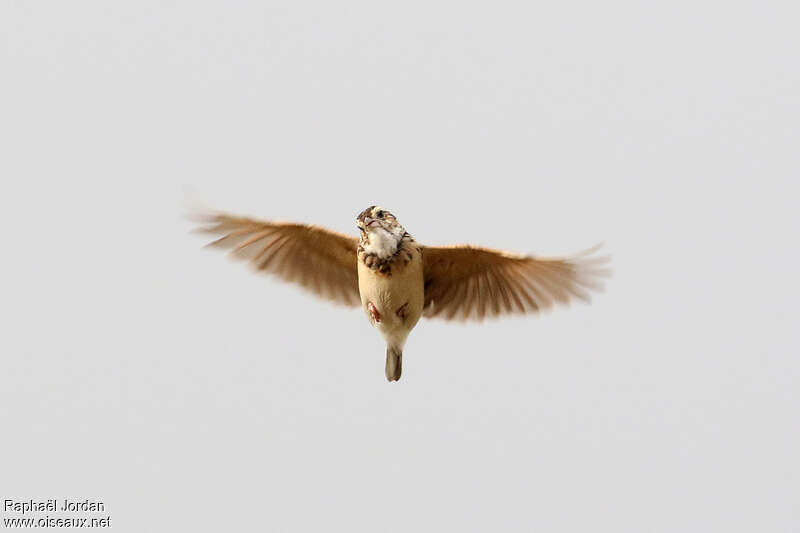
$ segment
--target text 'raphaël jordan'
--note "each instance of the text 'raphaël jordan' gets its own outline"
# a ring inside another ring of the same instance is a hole
[[[19,513],[21,514],[43,512],[102,512],[106,510],[105,504],[101,501],[81,500],[56,499],[17,501],[10,499],[5,499],[3,506],[4,513]]]

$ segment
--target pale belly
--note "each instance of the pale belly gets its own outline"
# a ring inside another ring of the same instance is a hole
[[[424,287],[421,261],[414,261],[398,272],[393,272],[392,277],[378,274],[362,264],[358,265],[359,284],[362,306],[369,320],[382,334],[387,341],[402,345],[411,329],[415,326],[421,316],[424,302]]]

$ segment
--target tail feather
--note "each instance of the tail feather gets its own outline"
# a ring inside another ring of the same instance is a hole
[[[385,373],[388,381],[396,381],[400,379],[402,371],[402,349],[394,348],[387,345],[386,356],[386,362]]]

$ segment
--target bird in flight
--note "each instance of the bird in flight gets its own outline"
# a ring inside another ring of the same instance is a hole
[[[197,231],[219,235],[209,246],[228,248],[235,257],[249,261],[257,270],[299,285],[321,297],[350,306],[361,306],[370,322],[386,340],[385,376],[390,382],[399,380],[402,370],[403,347],[409,334],[422,316],[450,320],[477,320],[504,315],[532,313],[577,299],[589,302],[589,291],[602,289],[601,279],[608,275],[607,258],[592,255],[600,246],[570,257],[547,258],[522,255],[470,245],[435,247],[420,244],[408,233],[393,214],[378,206],[370,206],[357,216],[356,224],[361,236],[356,238],[313,225],[259,220],[219,213],[203,214],[197,217],[203,224]]]

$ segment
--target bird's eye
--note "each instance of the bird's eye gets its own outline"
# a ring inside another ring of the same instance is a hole
[[[383,219],[384,217],[384,211],[380,211],[377,213],[377,217]]]

